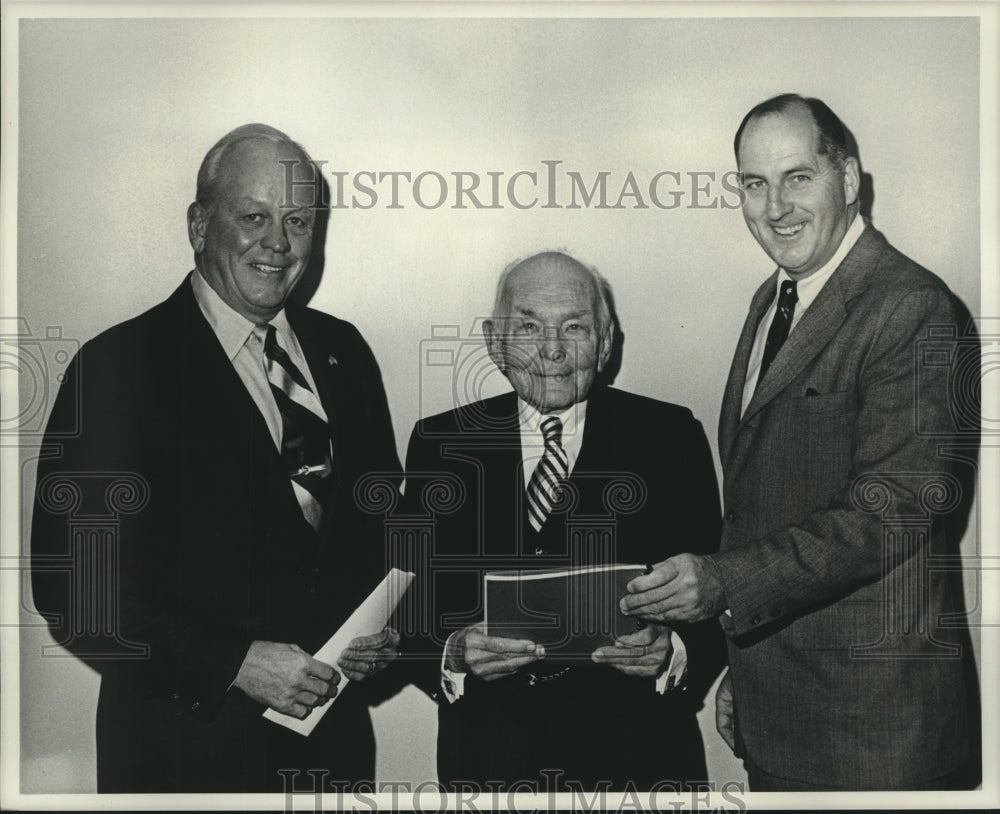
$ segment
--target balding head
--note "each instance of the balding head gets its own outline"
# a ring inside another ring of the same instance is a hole
[[[197,177],[196,202],[206,207],[211,206],[218,190],[218,182],[223,171],[229,163],[228,159],[233,151],[241,145],[245,148],[249,143],[256,142],[269,143],[282,148],[285,154],[305,164],[311,164],[311,159],[302,146],[281,131],[268,125],[259,123],[251,123],[236,128],[225,135],[208,151],[201,164]]]
[[[773,97],[758,104],[747,113],[738,128],[734,138],[734,151],[738,166],[740,162],[740,150],[743,133],[754,122],[765,116],[786,113],[802,113],[810,119],[815,129],[817,154],[826,156],[838,171],[842,172],[849,154],[846,129],[840,119],[822,100],[791,93],[787,93]]]
[[[586,398],[595,377],[604,367],[610,355],[614,327],[610,313],[610,287],[599,273],[562,252],[544,252],[518,262],[505,269],[498,284],[493,318],[484,325],[492,359],[511,382],[520,397],[543,413],[559,412]]]
[[[188,208],[188,230],[198,272],[229,307],[253,323],[266,323],[278,314],[309,263],[317,214],[313,191],[309,183],[299,186],[292,200],[288,200],[288,165],[301,166],[309,160],[302,148],[279,131],[264,125],[248,125],[232,131],[215,145],[204,160],[199,176],[198,199]],[[302,167],[312,172],[312,164]]]

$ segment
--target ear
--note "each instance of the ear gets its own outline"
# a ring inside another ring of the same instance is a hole
[[[602,373],[611,355],[615,330],[616,326],[613,320],[610,320],[603,334],[599,337],[600,347],[597,363],[597,371]]]
[[[487,319],[483,321],[483,326],[487,349],[491,359],[501,372],[505,372],[505,365],[503,349],[503,336],[492,319]]]
[[[858,200],[860,189],[860,173],[859,164],[856,158],[852,157],[848,157],[845,161],[843,182],[844,186],[845,199],[847,206],[850,206]]]
[[[196,254],[200,254],[204,250],[205,236],[209,215],[205,207],[198,202],[194,202],[189,207],[187,211],[189,241]]]

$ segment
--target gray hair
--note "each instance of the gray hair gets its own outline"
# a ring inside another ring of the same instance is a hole
[[[521,265],[529,260],[546,255],[561,257],[571,261],[588,273],[597,296],[595,314],[597,323],[598,335],[602,336],[613,323],[612,312],[614,299],[611,286],[596,268],[584,264],[562,251],[545,251],[513,261],[504,268],[497,283],[492,315],[495,324],[505,323],[510,315],[511,300],[508,288],[508,281],[512,272]]]
[[[238,143],[249,140],[264,140],[272,143],[290,146],[301,153],[307,162],[312,160],[303,147],[281,131],[268,125],[259,123],[250,123],[236,128],[225,135],[208,151],[201,164],[197,177],[196,201],[203,206],[209,205],[213,199],[220,166],[226,154]]]

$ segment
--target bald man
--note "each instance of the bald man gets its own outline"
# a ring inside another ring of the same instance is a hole
[[[977,702],[960,583],[934,562],[957,561],[975,475],[961,454],[959,416],[976,412],[974,389],[955,388],[963,368],[978,369],[977,347],[956,343],[947,350],[922,351],[925,342],[965,332],[963,309],[942,280],[899,252],[859,212],[860,169],[842,122],[822,100],[784,93],[752,108],[736,131],[734,150],[744,186],[743,215],[753,236],[776,267],[755,293],[735,352],[723,401],[719,432],[726,510],[720,553],[709,556],[683,554],[659,563],[651,574],[636,578],[622,607],[632,614],[667,624],[717,617],[728,634],[730,669],[717,694],[717,727],[747,768],[750,790],[796,792],[934,790],[971,788],[979,771],[970,710]]]
[[[715,471],[703,428],[685,408],[610,388],[604,382],[615,335],[610,287],[600,275],[566,254],[548,251],[506,268],[498,284],[493,318],[485,323],[488,353],[515,391],[419,421],[408,445],[405,508],[410,516],[434,521],[426,590],[431,617],[423,640],[404,644],[425,658],[424,686],[439,703],[438,768],[440,780],[456,791],[467,787],[548,790],[577,787],[647,788],[707,778],[703,748],[695,713],[724,659],[721,636],[714,624],[665,626],[653,623],[593,652],[584,664],[555,661],[538,642],[485,635],[480,592],[484,570],[658,561],[691,539],[706,554],[717,545],[720,517]],[[452,505],[443,506],[428,497],[442,481],[462,484]],[[572,507],[561,506],[549,487],[573,494]]]
[[[101,674],[96,736],[98,792],[279,792],[319,777],[350,781],[374,777],[374,738],[366,702],[372,678],[393,658],[398,639],[391,630],[355,641],[334,666],[310,657],[384,575],[382,527],[353,501],[355,483],[369,471],[396,472],[399,467],[380,371],[366,343],[351,324],[287,301],[306,269],[322,211],[309,158],[300,146],[272,127],[256,124],[232,130],[208,152],[198,173],[197,198],[188,209],[188,233],[196,265],[168,300],[87,342],[71,365],[49,420],[47,440],[57,454],[40,461],[32,533],[34,603],[49,620],[54,639]],[[261,717],[267,707],[301,719],[337,696],[342,676],[367,684],[349,687],[307,739]],[[286,200],[286,172],[294,173],[296,200]],[[95,522],[110,526],[104,537],[92,530]]]

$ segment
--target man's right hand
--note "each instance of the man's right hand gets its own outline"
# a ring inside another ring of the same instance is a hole
[[[544,657],[544,647],[528,640],[489,636],[485,635],[481,625],[473,625],[462,630],[451,643],[452,649],[447,658],[448,669],[464,673],[471,672],[483,681],[491,681],[513,674],[523,667]]]
[[[340,676],[330,665],[314,659],[296,645],[264,641],[253,641],[233,684],[240,689],[250,698],[279,712],[300,719],[304,719],[314,707],[321,706],[336,695]]]

